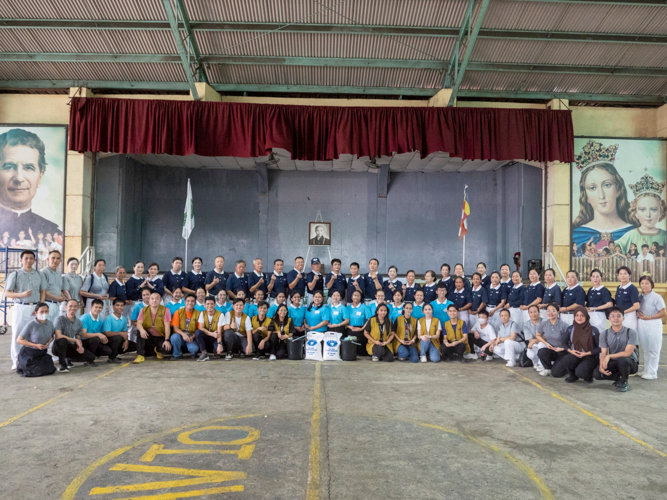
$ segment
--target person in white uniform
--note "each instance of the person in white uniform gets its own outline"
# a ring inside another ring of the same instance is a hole
[[[518,356],[525,348],[525,343],[522,338],[521,329],[519,325],[510,317],[510,311],[504,308],[500,313],[501,324],[497,334],[497,338],[493,349],[494,355],[507,360],[506,366],[511,367],[516,366],[516,360]]]
[[[539,372],[544,369],[537,355],[538,351],[547,345],[537,340],[537,331],[542,320],[541,317],[541,313],[537,306],[531,306],[529,310],[529,320],[523,324],[523,333],[524,339],[527,343],[526,350],[527,357],[533,362],[533,367]]]
[[[646,380],[652,380],[657,379],[658,368],[662,343],[662,319],[665,315],[665,300],[653,290],[655,282],[648,276],[643,276],[639,281],[640,288],[643,294],[639,297],[640,303],[640,308],[637,312],[638,322],[638,332],[640,349],[643,353],[644,370],[637,375]]]
[[[4,296],[9,299],[13,299],[12,314],[12,338],[10,352],[12,363],[12,370],[16,369],[20,345],[16,342],[25,325],[31,321],[35,306],[42,302],[47,285],[46,278],[33,268],[35,261],[34,251],[26,250],[20,254],[22,268],[10,274],[6,282]]]
[[[492,361],[493,357],[493,347],[497,338],[495,328],[488,322],[488,313],[485,309],[481,309],[477,315],[477,319],[471,330],[473,334],[472,344],[470,344],[471,350],[474,350],[475,344],[480,350],[480,359],[488,361]],[[469,334],[469,343],[471,338]]]
[[[590,323],[600,332],[606,330],[607,320],[605,311],[613,306],[613,302],[611,294],[607,288],[602,285],[602,272],[598,269],[593,269],[590,274],[590,279],[593,285],[587,292],[587,308],[590,318]]]

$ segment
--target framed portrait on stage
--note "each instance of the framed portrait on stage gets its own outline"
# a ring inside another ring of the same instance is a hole
[[[331,246],[331,223],[325,222],[309,222],[309,235],[308,240],[310,246]]]
[[[49,251],[56,250],[62,251],[64,244],[65,189],[67,146],[67,126],[52,126],[13,124],[0,124],[0,246],[13,248],[37,250],[40,268],[45,267]]]

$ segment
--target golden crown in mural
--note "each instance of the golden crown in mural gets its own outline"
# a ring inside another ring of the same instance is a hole
[[[615,156],[619,146],[618,144],[611,145],[606,147],[601,143],[593,140],[589,140],[582,149],[581,153],[575,156],[575,161],[577,169],[582,173],[589,168],[600,163],[609,163],[613,164],[615,160]]]
[[[666,182],[659,182],[647,173],[643,175],[638,183],[629,185],[635,197],[636,197],[642,194],[649,194],[647,193],[656,194],[661,196],[665,187]]]

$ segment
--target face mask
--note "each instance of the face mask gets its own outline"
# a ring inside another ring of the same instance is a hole
[[[48,318],[48,314],[38,314],[37,317],[38,320],[43,321],[47,319]]]
[[[487,322],[486,318],[480,318],[479,320],[480,324],[484,325],[484,324],[488,323]]]

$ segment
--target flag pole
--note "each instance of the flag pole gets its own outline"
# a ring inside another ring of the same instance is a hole
[[[188,252],[188,244],[189,236],[185,241],[185,253],[184,272],[188,273],[187,272]]]
[[[464,234],[463,239],[463,250],[462,265],[465,271],[465,257],[466,249],[466,237]],[[187,246],[187,243],[186,244]]]

